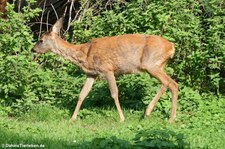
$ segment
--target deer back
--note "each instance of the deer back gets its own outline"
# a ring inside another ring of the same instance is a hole
[[[154,36],[138,34],[128,34],[124,35],[118,36],[92,39],[89,44],[90,44],[89,50],[87,54],[87,58],[86,63],[92,69],[99,73],[103,72],[112,71],[116,73],[137,73],[143,71],[144,67],[144,64],[158,63],[162,63],[170,58],[173,53],[173,48],[172,44],[168,41],[159,36]]]

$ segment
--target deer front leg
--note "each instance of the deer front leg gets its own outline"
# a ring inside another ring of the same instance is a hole
[[[84,85],[82,88],[82,89],[79,96],[77,104],[72,117],[70,120],[70,122],[74,122],[74,121],[77,117],[79,110],[83,101],[90,91],[95,80],[95,77],[93,76],[88,76]]]
[[[105,75],[107,80],[107,81],[109,85],[109,90],[110,88],[111,95],[114,100],[116,106],[120,119],[121,122],[124,122],[125,119],[121,108],[120,105],[118,97],[118,89],[116,83],[115,77],[113,72],[109,72]]]

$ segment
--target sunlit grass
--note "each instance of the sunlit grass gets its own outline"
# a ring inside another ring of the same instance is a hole
[[[203,119],[199,118],[195,121],[189,120],[181,112],[176,123],[172,124],[168,123],[166,118],[160,113],[156,111],[152,113],[151,117],[142,119],[143,111],[125,110],[126,121],[123,123],[119,122],[118,116],[115,109],[94,109],[90,110],[84,109],[80,111],[78,119],[73,124],[69,123],[69,116],[68,112],[55,108],[45,107],[38,109],[43,111],[42,114],[36,109],[20,117],[15,118],[5,117],[0,117],[0,143],[2,146],[7,145],[16,145],[20,144],[25,145],[43,145],[47,148],[58,148],[56,149],[65,148],[103,148],[107,147],[116,148],[135,148],[139,145],[140,148],[144,148],[152,145],[157,148],[157,140],[159,144],[158,148],[162,148],[164,144],[168,148],[215,148],[224,148],[225,132],[224,125],[213,122],[205,123]],[[175,146],[180,143],[181,146]],[[134,140],[134,138],[138,138],[138,140]]]

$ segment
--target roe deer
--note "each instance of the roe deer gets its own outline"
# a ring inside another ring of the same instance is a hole
[[[147,107],[145,114],[145,116],[149,116],[160,97],[166,90],[167,86],[171,90],[172,96],[172,110],[169,122],[173,122],[176,117],[176,112],[178,93],[178,84],[165,73],[163,69],[167,61],[172,58],[175,51],[174,44],[159,36],[153,35],[132,34],[128,34],[117,36],[92,39],[90,42],[78,45],[71,44],[60,38],[59,34],[63,21],[61,17],[53,26],[50,32],[44,33],[33,49],[34,52],[43,53],[50,51],[62,56],[82,68],[87,75],[86,81],[80,93],[75,110],[70,121],[73,122],[77,118],[78,112],[83,101],[91,89],[97,75],[104,75],[108,83],[112,98],[113,98],[119,115],[120,121],[124,121],[125,119],[119,103],[118,94],[118,90],[114,74],[117,73],[132,73],[147,72],[161,82],[161,88]]]

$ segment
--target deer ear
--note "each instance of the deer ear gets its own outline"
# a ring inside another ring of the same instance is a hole
[[[63,17],[61,17],[61,18],[57,20],[57,21],[53,26],[51,32],[53,32],[57,34],[59,34],[61,29],[63,25]]]

